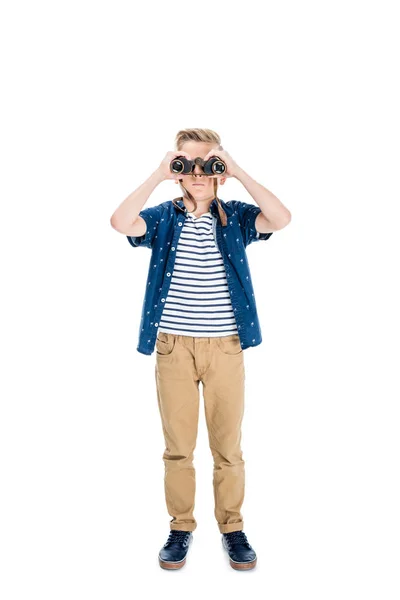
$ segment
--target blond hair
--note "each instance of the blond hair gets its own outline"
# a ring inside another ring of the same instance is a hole
[[[210,129],[190,128],[179,130],[175,138],[175,148],[177,151],[181,150],[184,144],[189,141],[202,142],[216,145],[217,149],[223,150],[220,137],[217,132]],[[227,226],[227,220],[225,212],[220,203],[220,201],[217,196],[218,182],[216,178],[214,180],[214,194],[217,201],[217,204],[221,220],[223,226]],[[194,208],[191,212],[195,212],[197,209],[197,205],[196,201],[190,192],[183,186],[181,181],[180,185],[183,190],[185,196],[194,204]],[[176,203],[177,198],[171,201],[179,208]],[[183,197],[178,198],[183,201]]]
[[[184,129],[179,131],[176,136],[175,140],[175,144],[176,150],[181,150],[184,143],[189,141],[202,142],[213,144],[218,144],[218,149],[223,150],[220,137],[216,132],[210,129],[203,129],[195,128],[193,129]]]

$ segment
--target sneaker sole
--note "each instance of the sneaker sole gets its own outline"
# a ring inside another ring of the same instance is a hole
[[[178,562],[168,562],[162,561],[159,557],[159,563],[161,568],[169,570],[174,570],[182,568],[186,562],[186,556],[182,561]]]
[[[229,559],[231,567],[236,570],[248,570],[252,569],[256,566],[257,562],[257,559],[251,562],[238,563],[234,561],[231,559]]]

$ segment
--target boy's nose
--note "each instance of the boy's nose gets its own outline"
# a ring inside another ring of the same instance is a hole
[[[193,175],[196,176],[200,176],[204,175],[204,173],[202,169],[199,165],[196,164],[194,169],[193,171]]]

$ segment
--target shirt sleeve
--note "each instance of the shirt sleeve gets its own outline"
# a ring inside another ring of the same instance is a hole
[[[256,230],[255,221],[257,216],[262,212],[259,206],[248,203],[237,201],[236,211],[238,215],[244,243],[245,247],[251,243],[257,241],[268,240],[274,232],[261,233]]]
[[[134,247],[143,246],[148,248],[152,248],[154,241],[154,239],[157,233],[158,227],[161,217],[162,208],[158,205],[146,208],[140,211],[139,215],[145,220],[146,224],[146,230],[145,234],[138,236],[126,236],[130,244]]]

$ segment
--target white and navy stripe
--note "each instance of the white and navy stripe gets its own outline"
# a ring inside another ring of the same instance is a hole
[[[217,337],[237,333],[237,327],[232,307],[223,259],[214,241],[213,228],[213,221],[214,217],[210,211],[198,217],[188,212],[184,222],[176,250],[176,257],[170,285],[158,329],[160,331],[179,335]]]

